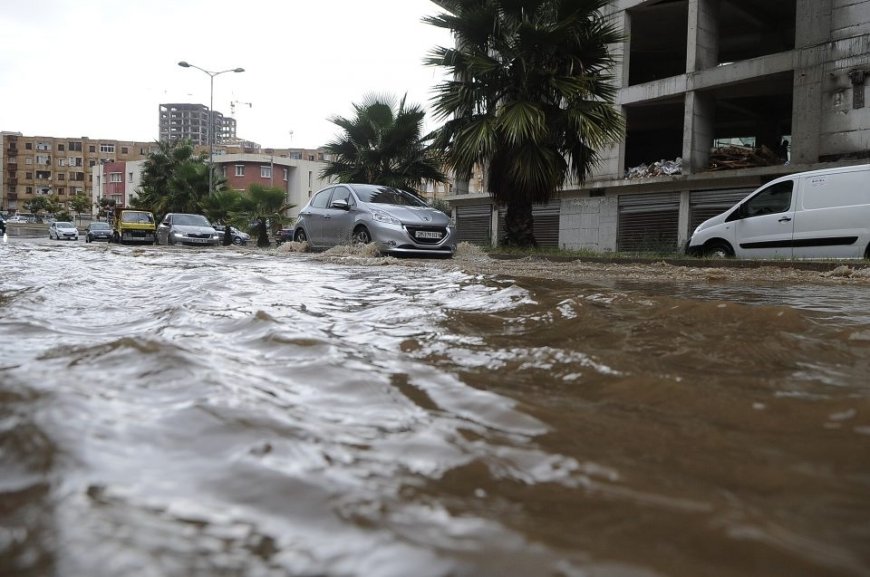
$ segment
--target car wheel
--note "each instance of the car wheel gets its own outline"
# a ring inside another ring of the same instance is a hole
[[[304,230],[305,229],[299,229],[295,231],[294,236],[294,241],[297,242],[301,243],[306,242],[308,241],[307,236]]]
[[[240,245],[242,244],[242,240],[241,237],[237,236],[235,236],[232,241],[234,245]]]
[[[732,248],[728,243],[720,241],[715,242],[711,243],[704,248],[704,254],[705,258],[719,259],[728,258],[734,258],[734,252]]]
[[[363,226],[359,226],[354,230],[352,238],[352,244],[356,245],[363,244],[361,245],[369,244],[372,240],[371,235],[367,228]]]

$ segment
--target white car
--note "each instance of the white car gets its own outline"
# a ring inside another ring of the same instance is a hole
[[[57,221],[52,223],[49,227],[49,239],[60,240],[78,240],[78,229],[70,222]]]
[[[10,217],[5,221],[8,223],[24,224],[29,222],[29,220],[25,217],[19,215],[15,215],[15,216]]]

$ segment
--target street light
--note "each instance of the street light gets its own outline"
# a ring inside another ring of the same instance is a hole
[[[195,68],[207,74],[210,78],[210,94],[209,117],[209,162],[208,166],[209,170],[209,194],[213,193],[213,159],[214,137],[213,95],[214,77],[229,72],[240,73],[246,71],[241,67],[214,72],[207,70],[185,61],[179,61],[178,65],[185,68]]]

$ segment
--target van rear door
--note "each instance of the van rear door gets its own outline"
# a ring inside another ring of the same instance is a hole
[[[734,214],[735,220],[735,255],[740,258],[783,258],[787,259],[792,257],[792,241],[794,226],[795,206],[793,190],[795,182],[790,179],[776,182],[762,189],[746,201],[742,205]]]

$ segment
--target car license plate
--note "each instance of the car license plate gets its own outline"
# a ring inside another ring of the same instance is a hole
[[[442,238],[442,234],[440,232],[426,231],[415,231],[415,237],[418,238],[438,239]]]

